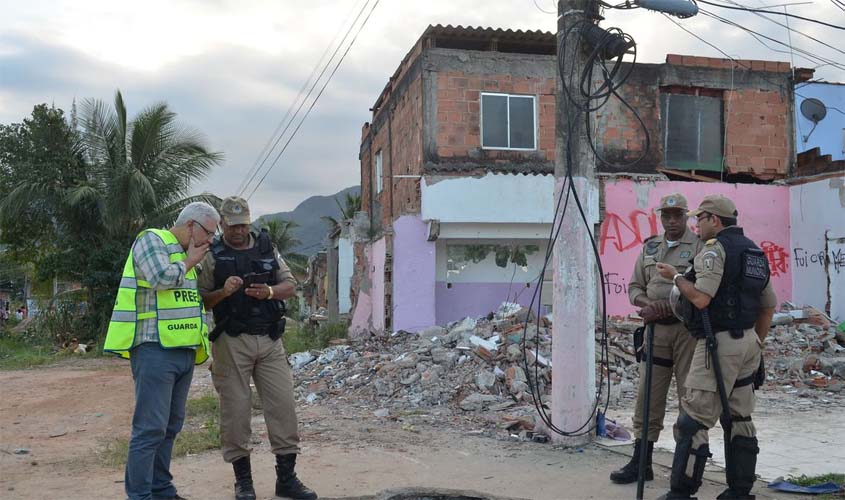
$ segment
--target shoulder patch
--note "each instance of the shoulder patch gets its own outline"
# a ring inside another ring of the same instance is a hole
[[[647,242],[645,246],[645,250],[644,251],[645,255],[653,255],[657,253],[661,242],[653,240]]]
[[[656,234],[654,235],[652,235],[646,238],[643,242],[646,243],[655,238],[659,235]]]

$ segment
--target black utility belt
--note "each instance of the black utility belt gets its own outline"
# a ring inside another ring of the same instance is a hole
[[[728,329],[730,330],[723,329],[719,329],[714,332],[714,336],[719,333],[724,332],[728,332],[733,339],[742,339],[745,334],[745,329]],[[700,339],[706,338],[706,335],[703,330],[699,330],[694,332],[689,333],[694,337]]]
[[[656,321],[657,324],[664,325],[664,326],[673,325],[679,323],[680,321],[677,317],[673,316],[668,316],[670,317],[663,318]]]

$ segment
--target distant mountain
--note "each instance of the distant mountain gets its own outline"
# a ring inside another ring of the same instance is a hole
[[[343,205],[347,193],[354,195],[360,195],[360,186],[354,186],[345,189],[333,195],[327,196],[313,196],[300,203],[293,211],[270,214],[261,217],[265,221],[280,219],[296,222],[299,226],[294,231],[295,237],[301,241],[301,245],[292,250],[297,253],[301,253],[309,256],[314,254],[323,248],[322,243],[328,231],[328,224],[319,218],[323,216],[329,216],[339,219],[341,212],[335,201],[335,197]]]

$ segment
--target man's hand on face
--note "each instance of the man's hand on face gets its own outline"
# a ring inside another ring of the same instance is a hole
[[[195,241],[192,236],[188,244],[187,253],[187,260],[196,263],[200,262],[208,250],[210,245],[208,241],[198,244],[197,245]]]
[[[230,276],[225,282],[223,288],[224,292],[227,297],[230,296],[240,289],[243,284],[242,278],[235,276]]]
[[[671,265],[660,262],[656,263],[656,268],[661,277],[669,280],[673,279],[677,271],[675,267]]]

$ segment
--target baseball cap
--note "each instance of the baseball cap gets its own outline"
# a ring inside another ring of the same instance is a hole
[[[735,204],[729,199],[721,195],[708,195],[703,200],[697,209],[688,212],[688,216],[697,216],[704,212],[723,217],[734,218],[738,216]]]
[[[685,211],[688,210],[688,205],[687,201],[685,197],[679,193],[671,193],[661,198],[659,207],[655,211],[660,211],[666,209],[680,209]]]
[[[234,196],[223,199],[220,208],[220,214],[225,223],[230,226],[234,225],[247,224],[251,223],[248,203],[242,198]]]

